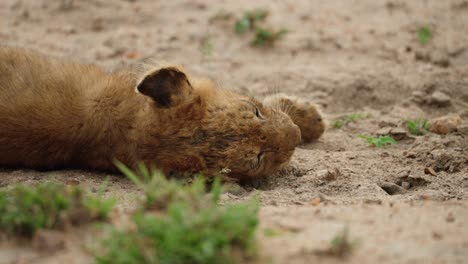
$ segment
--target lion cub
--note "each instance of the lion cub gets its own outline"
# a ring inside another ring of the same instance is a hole
[[[0,166],[15,167],[25,167],[37,169],[82,168],[110,171],[115,170],[114,161],[118,160],[133,167],[140,162],[161,169],[167,174],[200,172],[210,175],[217,175],[221,170],[230,172],[228,177],[245,178],[269,175],[287,164],[301,139],[307,142],[318,138],[323,132],[323,123],[319,114],[314,107],[285,96],[270,98],[266,105],[252,98],[219,88],[209,80],[190,77],[178,67],[167,67],[152,70],[140,77],[128,72],[109,73],[95,66],[65,63],[22,49],[0,47]]]

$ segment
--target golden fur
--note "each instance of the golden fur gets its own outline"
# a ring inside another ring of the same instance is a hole
[[[37,169],[82,168],[101,170],[115,170],[114,161],[118,160],[133,167],[140,162],[162,169],[167,174],[200,172],[210,175],[218,174],[221,170],[230,171],[229,176],[240,178],[262,176],[270,174],[287,164],[295,148],[300,143],[301,131],[284,111],[285,103],[266,106],[254,99],[217,87],[209,80],[192,78],[177,67],[166,67],[149,71],[142,76],[127,72],[108,73],[96,66],[66,63],[22,49],[0,47],[0,166],[13,167],[25,167]],[[314,124],[305,120],[308,115],[301,115],[302,129],[304,125],[317,124],[322,127],[322,122],[316,122],[316,118],[320,116],[314,108],[305,108],[314,118]],[[320,128],[311,136],[303,132],[302,139],[318,138],[324,130]]]

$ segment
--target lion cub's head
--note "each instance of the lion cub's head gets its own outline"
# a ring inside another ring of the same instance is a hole
[[[137,122],[137,157],[147,164],[153,164],[167,173],[198,172],[215,175],[223,171],[236,178],[246,178],[268,175],[280,169],[290,160],[295,148],[301,141],[300,130],[287,115],[278,109],[271,108],[250,97],[240,95],[234,92],[219,88],[209,80],[188,78],[183,71],[175,67],[168,67],[148,72],[137,85],[137,90],[145,96],[143,111]]]

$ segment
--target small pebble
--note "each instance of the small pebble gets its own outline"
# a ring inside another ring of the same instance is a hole
[[[335,169],[331,171],[326,169],[324,170],[317,171],[316,174],[317,178],[321,180],[328,181],[332,181],[337,179],[337,177],[342,173],[337,169],[335,167]]]
[[[430,101],[432,104],[442,107],[450,105],[451,101],[451,99],[448,95],[444,93],[439,91],[435,91],[431,96]]]
[[[411,185],[409,182],[403,181],[401,184],[403,188],[407,190],[410,189]]]
[[[405,193],[406,191],[405,189],[398,185],[394,183],[388,182],[383,182],[379,183],[379,185],[384,191],[390,195],[399,194]]]
[[[433,176],[437,176],[437,174],[433,168],[431,167],[426,167],[424,170],[424,172],[425,174],[429,174]]]

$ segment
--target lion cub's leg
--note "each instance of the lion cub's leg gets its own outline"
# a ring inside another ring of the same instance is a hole
[[[317,140],[323,133],[325,129],[325,125],[320,114],[315,106],[309,102],[292,96],[288,96],[284,94],[275,94],[277,95],[270,96],[264,99],[264,105],[278,109],[279,109],[289,115],[295,124],[298,125],[301,131],[301,136],[303,143],[308,143]]]

